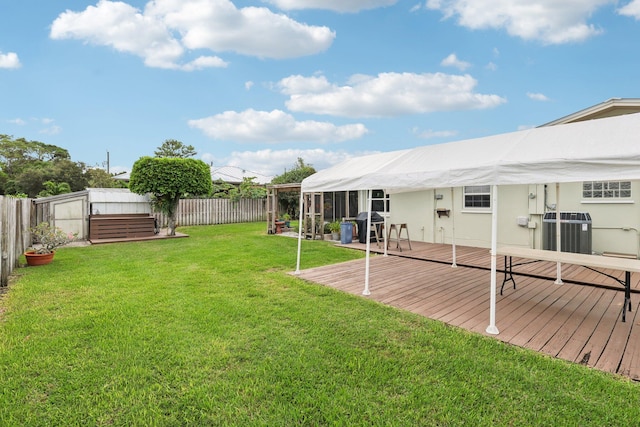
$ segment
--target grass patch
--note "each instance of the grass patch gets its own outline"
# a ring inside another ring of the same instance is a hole
[[[287,425],[550,425],[638,425],[640,421],[640,384],[544,356],[328,288],[304,282],[287,274],[295,268],[297,239],[265,235],[264,223],[181,228],[190,238],[60,249],[51,265],[17,270],[17,278],[0,301],[0,425],[178,425],[282,426]],[[364,254],[319,241],[303,241],[302,269],[357,258]]]

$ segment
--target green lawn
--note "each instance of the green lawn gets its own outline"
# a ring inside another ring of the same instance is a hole
[[[81,426],[216,425],[259,426],[373,425],[378,426],[459,425],[640,426],[640,384],[517,348],[347,294],[305,282],[287,274],[295,268],[297,239],[266,235],[264,223],[180,228],[190,238],[60,249],[52,265],[19,269],[9,291],[0,300],[0,426]],[[303,241],[303,268],[363,257],[363,253],[335,247],[326,242]]]

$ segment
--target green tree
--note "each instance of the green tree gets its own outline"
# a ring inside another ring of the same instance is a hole
[[[68,159],[62,159],[56,160],[47,163],[51,168],[53,181],[58,182],[66,182],[70,185],[71,191],[81,191],[87,188],[88,184],[88,179],[86,174],[87,166],[82,162],[74,162]]]
[[[259,199],[266,198],[266,188],[263,186],[254,182],[255,177],[245,177],[238,187],[233,186],[229,191],[229,196],[233,201],[237,201],[241,199]]]
[[[50,145],[37,141],[29,141],[23,138],[16,139],[8,135],[0,134],[0,163],[4,172],[10,175],[16,175],[21,172],[24,167],[45,162],[60,160],[69,160],[70,156],[67,150],[54,145]]]
[[[230,192],[235,189],[235,186],[222,180],[217,180],[212,183],[212,198],[216,198],[225,199],[230,198]]]
[[[44,188],[38,195],[38,197],[45,197],[63,194],[70,193],[71,189],[68,183],[64,182],[59,183],[51,181],[47,181],[42,184]]]
[[[172,139],[167,139],[154,153],[155,157],[168,157],[187,158],[194,157],[197,153],[192,145],[185,145],[180,141]]]
[[[25,168],[18,174],[13,177],[7,184],[7,190],[8,194],[24,193],[31,197],[37,197],[40,192],[45,189],[44,183],[48,181],[58,181],[52,172],[50,165],[44,162],[34,162],[31,166]]]
[[[90,168],[85,172],[85,176],[88,182],[88,186],[92,188],[115,188],[117,184],[112,175],[107,172],[103,169],[99,168]]]
[[[0,166],[2,170],[0,177],[1,190],[3,194],[26,194],[30,197],[35,197],[42,191],[48,191],[43,184],[48,181],[59,183],[67,182],[72,192],[86,189],[87,181],[83,174],[86,167],[83,163],[71,161],[68,151],[62,148],[37,141],[29,141],[23,138],[15,138],[11,136],[2,134],[0,138]]]
[[[317,171],[310,165],[306,164],[302,158],[298,158],[296,163],[293,168],[273,178],[271,182],[273,184],[301,183],[306,177],[313,175]],[[295,212],[299,212],[299,193],[291,192],[280,192],[278,195],[278,204],[282,210],[292,216],[295,216]]]
[[[285,171],[284,173],[273,178],[271,184],[301,183],[307,177],[316,173],[316,170],[310,165],[306,164],[302,158],[298,158],[296,163],[290,171]]]
[[[153,206],[156,211],[164,213],[168,218],[169,235],[175,235],[177,209],[180,198],[186,195],[198,196],[209,195],[212,189],[212,185],[209,166],[201,160],[170,157],[155,158],[146,156],[141,158],[134,163],[130,177],[129,189],[133,192],[139,194],[151,193]]]

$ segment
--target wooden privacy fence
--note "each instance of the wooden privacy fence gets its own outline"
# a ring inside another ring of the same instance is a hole
[[[31,199],[23,199],[10,197],[0,196],[0,252],[1,256],[0,263],[0,286],[3,287],[7,286],[9,276],[18,265],[20,255],[30,246],[31,211]]]
[[[265,199],[243,199],[236,201],[228,199],[181,199],[179,203],[177,221],[177,226],[208,225],[264,221],[266,220]],[[168,222],[166,215],[158,213],[154,213],[160,227],[166,227]]]
[[[41,213],[41,218],[36,218],[37,210],[32,199],[23,199],[0,196],[0,287],[7,286],[9,276],[18,265],[19,258],[31,244],[31,237],[30,228],[36,225],[35,223],[44,220],[53,221],[49,217],[49,211],[43,208],[47,213],[46,217]],[[182,199],[179,204],[177,222],[179,226],[224,224],[233,223],[266,221],[265,199],[242,199],[238,201],[234,201],[227,199]],[[166,227],[167,223],[166,215],[154,213],[160,227]]]

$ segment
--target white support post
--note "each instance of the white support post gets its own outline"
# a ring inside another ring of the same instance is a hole
[[[383,198],[384,208],[383,213],[384,211],[384,217],[383,228],[381,231],[383,235],[383,241],[384,247],[383,256],[386,257],[388,256],[388,241],[387,243],[388,218],[387,205],[386,190],[383,194]]]
[[[457,259],[456,252],[455,229],[455,220],[454,197],[454,188],[452,187],[450,188],[451,196],[451,205],[452,233],[452,259],[453,257],[451,268],[457,268],[456,257]]]
[[[365,273],[365,287],[362,294],[367,296],[370,295],[369,285],[370,267],[370,262],[371,228],[372,190],[368,190],[368,207],[367,209],[368,213],[366,233],[366,250]]]
[[[493,185],[492,190],[492,223],[491,246],[491,273],[490,296],[490,322],[486,329],[487,333],[495,335],[499,334],[499,330],[496,326],[496,302],[497,280],[497,256],[498,214],[498,189],[497,185]]]
[[[556,182],[556,246],[556,252],[561,253],[561,227],[560,200],[560,184]],[[563,284],[562,277],[562,269],[561,262],[556,262],[556,275],[557,275],[555,283],[559,285]]]
[[[302,235],[303,231],[304,213],[304,194],[301,189],[300,195],[299,216],[298,226],[299,230],[298,235],[297,258],[295,274],[300,274],[301,250]]]

